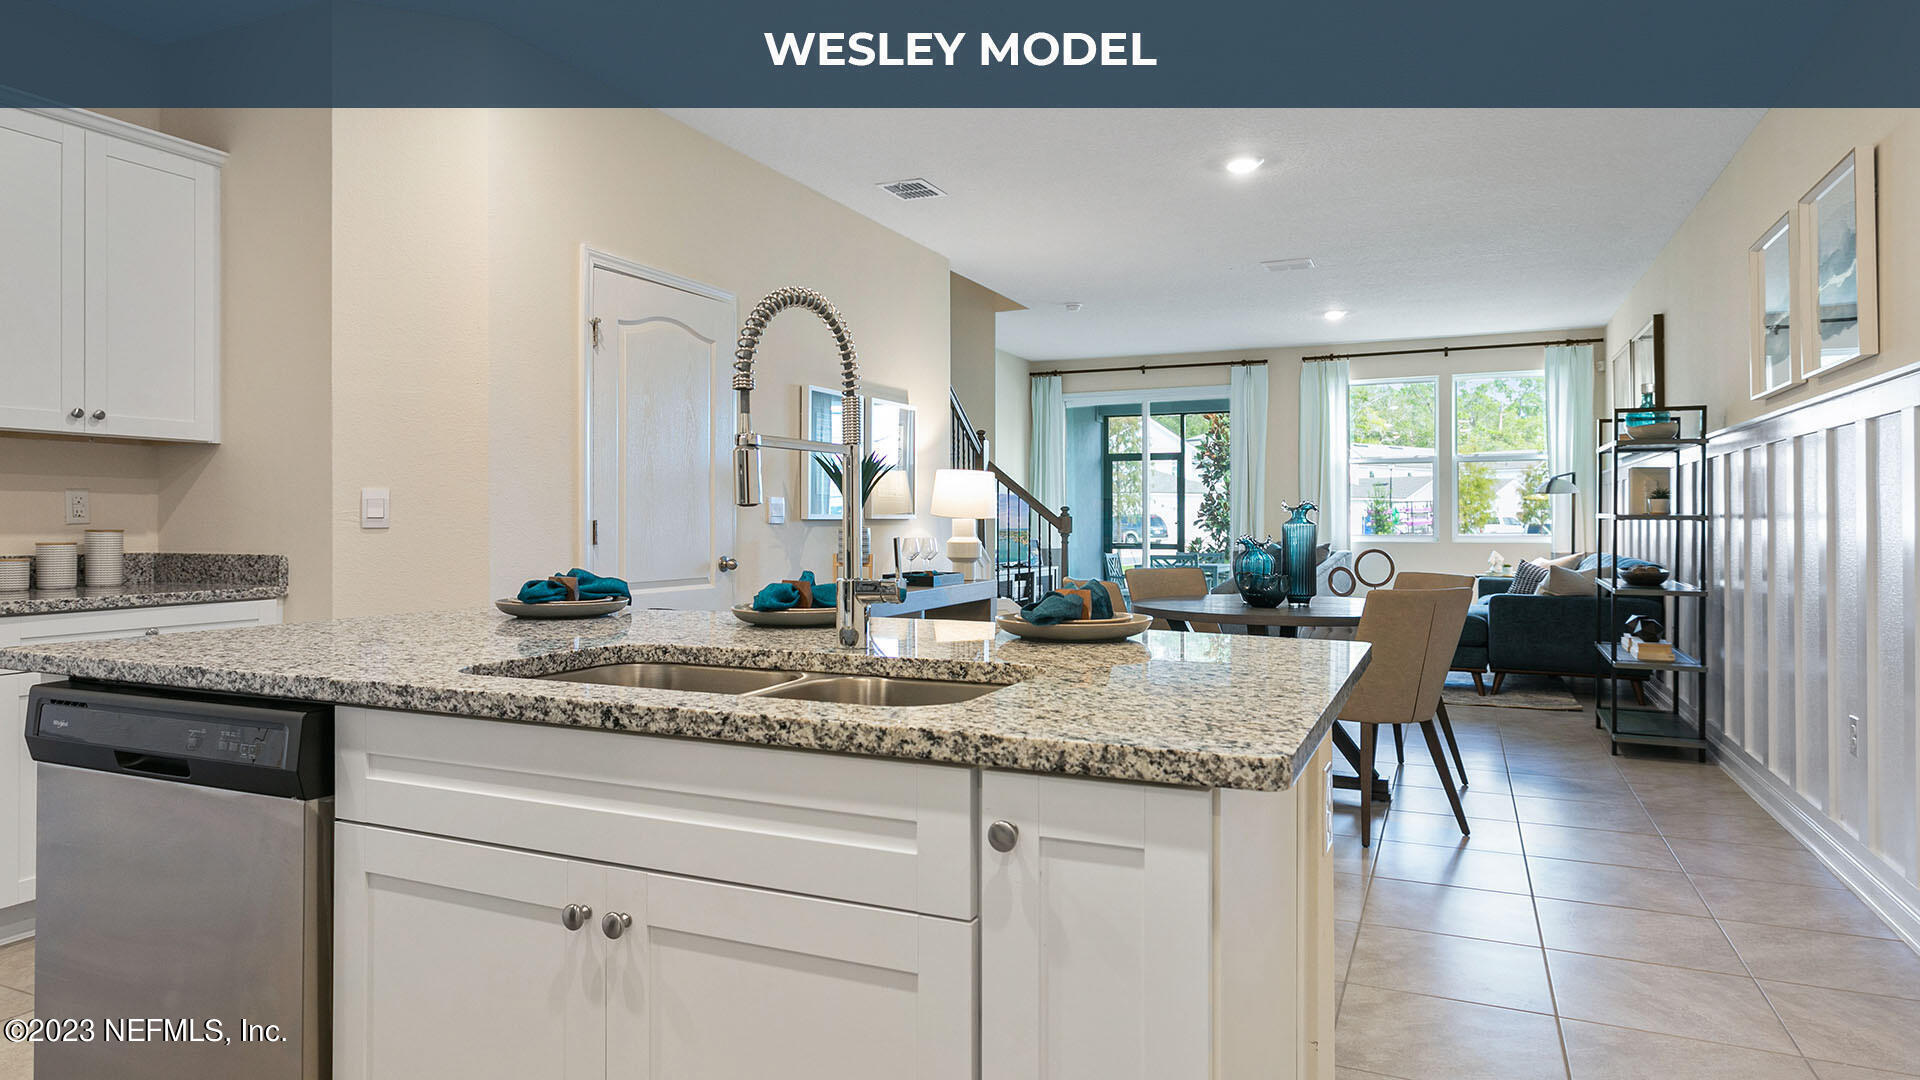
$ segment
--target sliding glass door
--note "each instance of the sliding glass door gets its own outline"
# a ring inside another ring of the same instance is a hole
[[[1106,573],[1115,573],[1127,567],[1150,565],[1195,565],[1220,574],[1227,562],[1229,418],[1225,401],[1205,399],[1102,406],[1099,410],[1102,550]]]

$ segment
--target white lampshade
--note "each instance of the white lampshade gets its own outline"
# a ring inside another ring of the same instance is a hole
[[[995,513],[995,476],[990,472],[979,470],[939,469],[935,475],[930,513],[942,517],[972,519],[991,519]]]

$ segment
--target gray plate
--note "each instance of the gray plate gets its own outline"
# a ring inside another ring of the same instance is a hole
[[[1152,621],[1152,616],[1130,613],[1125,615],[1103,620],[1077,620],[1049,625],[1036,625],[1016,614],[1003,615],[994,620],[999,628],[1020,637],[1036,640],[1071,642],[1115,641],[1131,637],[1147,629]]]
[[[835,625],[835,610],[831,608],[790,609],[779,611],[758,611],[747,605],[736,605],[731,610],[736,617],[749,624],[771,627],[829,627]]]
[[[567,619],[596,617],[615,613],[626,607],[629,601],[622,598],[579,600],[560,600],[541,603],[526,603],[513,599],[504,598],[494,601],[500,611],[519,618],[540,619]]]

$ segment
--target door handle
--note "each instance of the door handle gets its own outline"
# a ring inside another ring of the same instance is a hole
[[[728,556],[721,556],[717,562],[717,568],[722,572],[730,572],[738,568],[738,562],[734,557]]]
[[[631,926],[632,920],[630,914],[619,912],[609,912],[602,919],[601,926],[604,936],[611,940],[620,938],[625,930]]]
[[[590,906],[574,904],[568,904],[562,909],[561,916],[562,925],[569,931],[578,931],[592,915],[592,910]]]

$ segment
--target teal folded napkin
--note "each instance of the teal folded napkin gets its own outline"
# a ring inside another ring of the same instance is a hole
[[[1022,617],[1036,625],[1049,625],[1082,619],[1083,606],[1080,598],[1053,591],[1034,604],[1022,605]],[[1108,619],[1114,616],[1111,596],[1103,581],[1096,579],[1077,581],[1069,579],[1062,583],[1066,588],[1085,589],[1090,591],[1091,619]]]
[[[752,606],[755,611],[780,611],[792,609],[800,604],[801,591],[795,585],[784,582],[775,582],[764,587],[753,597]],[[834,608],[837,598],[837,586],[833,584],[817,584],[813,571],[802,571],[799,579],[811,585],[812,608]]]
[[[632,600],[627,582],[616,577],[595,575],[583,569],[576,568],[564,574],[553,575],[574,577],[577,581],[579,598],[583,600],[601,600],[617,598]],[[537,579],[526,582],[518,592],[518,601],[525,603],[541,603],[567,599],[568,592],[564,584],[548,579]]]

